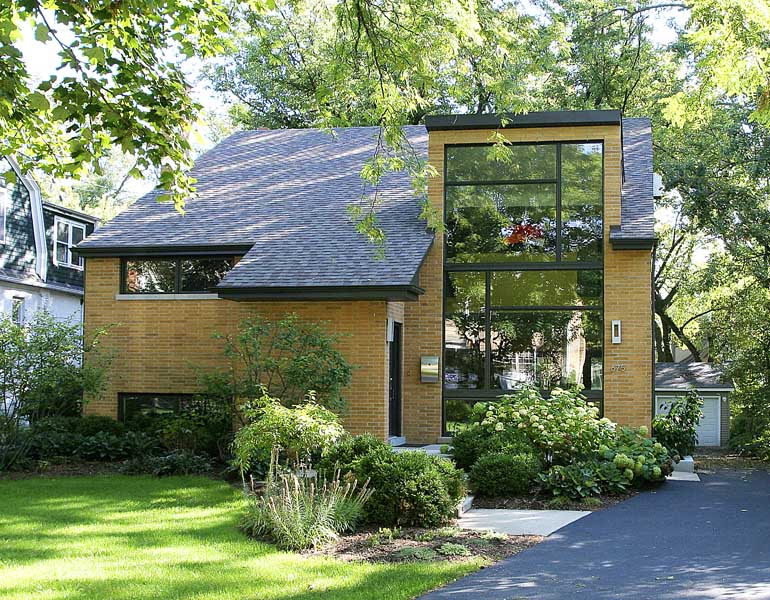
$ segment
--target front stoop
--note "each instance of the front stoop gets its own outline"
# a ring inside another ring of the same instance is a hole
[[[563,527],[592,513],[588,511],[544,510],[479,509],[472,509],[462,515],[456,524],[461,528],[482,531],[492,531],[512,535],[530,535],[549,536]]]
[[[679,462],[674,465],[674,472],[687,473],[695,473],[695,465],[693,457],[688,455],[682,458]]]
[[[408,446],[407,445],[393,446],[392,449],[395,452],[423,452],[430,455],[438,456],[447,458],[450,456],[441,452],[442,446],[441,444],[428,444],[430,445]]]

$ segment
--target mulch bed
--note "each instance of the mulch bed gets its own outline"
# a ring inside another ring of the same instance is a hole
[[[605,509],[624,501],[636,495],[638,491],[632,490],[622,495],[603,495],[584,501],[570,501],[556,505],[550,504],[554,497],[546,495],[537,495],[522,497],[488,498],[475,497],[473,501],[473,508],[494,509],[545,510],[569,510],[592,511]]]
[[[766,462],[756,458],[742,456],[734,452],[728,450],[718,449],[708,451],[702,450],[693,455],[697,472],[704,472],[722,470],[768,470],[770,465]]]
[[[56,460],[52,459],[47,461],[38,461],[32,470],[4,472],[0,473],[0,479],[8,479],[15,480],[20,479],[77,476],[87,476],[117,474],[122,463],[116,462],[83,461],[75,459],[68,459]]]
[[[536,544],[544,539],[539,536],[515,536],[458,529],[453,527],[435,529],[421,529],[417,528],[370,530],[342,536],[333,544],[307,553],[330,555],[343,560],[385,563],[427,561],[464,561],[480,557],[489,562],[495,562],[511,556]]]

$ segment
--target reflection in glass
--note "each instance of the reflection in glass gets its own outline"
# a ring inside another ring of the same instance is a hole
[[[455,313],[466,314],[470,312],[478,313],[484,310],[485,302],[485,274],[481,272],[445,272],[444,300],[445,306],[445,313],[450,314]]]
[[[526,306],[602,306],[602,270],[551,270],[549,271],[492,271],[491,276],[491,305],[511,307]]]
[[[545,179],[554,179],[556,175],[556,145],[546,145],[524,144],[518,145],[446,146],[447,182],[468,182]]]
[[[569,261],[597,261],[601,259],[602,251],[602,229],[603,171],[602,144],[562,144],[561,169],[562,193],[562,259]]]
[[[446,192],[446,226],[445,231],[447,263],[527,261],[546,261],[555,260],[556,242],[556,184],[522,184],[518,185],[483,185],[447,187]]]
[[[127,260],[125,271],[125,290],[129,293],[173,293],[175,288],[175,267],[176,261],[172,259],[146,259],[142,260]]]
[[[484,359],[486,350],[484,336],[484,315],[477,313],[447,315],[444,322],[444,389],[479,389],[484,388]]]
[[[181,260],[181,292],[207,291],[216,286],[232,266],[232,261],[228,258],[193,258]]]
[[[491,324],[492,386],[503,390],[512,390],[524,384],[533,385],[543,390],[578,384],[589,390],[602,390],[602,346],[601,341],[602,325],[601,314],[597,311],[528,311],[506,312],[492,312]]]

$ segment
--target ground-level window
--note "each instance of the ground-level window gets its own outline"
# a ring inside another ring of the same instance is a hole
[[[191,405],[195,400],[195,396],[191,394],[163,394],[141,393],[118,393],[118,420],[123,421],[129,421],[137,415],[144,415],[148,416],[175,413]]]
[[[20,326],[23,325],[25,317],[24,311],[25,303],[25,298],[21,297],[13,297],[11,307],[11,316],[12,320],[15,324]]]
[[[143,294],[186,293],[207,292],[217,285],[235,263],[235,257],[167,257],[127,258],[122,260],[122,293],[131,294]]]
[[[54,225],[54,247],[53,260],[55,265],[79,269],[83,269],[83,258],[77,255],[72,251],[73,247],[80,243],[85,237],[86,228],[84,224],[56,217]]]

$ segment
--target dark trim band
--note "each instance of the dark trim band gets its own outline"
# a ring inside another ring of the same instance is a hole
[[[610,244],[614,250],[652,250],[657,245],[657,238],[654,237],[650,238],[613,238],[611,235],[610,240]]]
[[[220,298],[237,301],[260,300],[382,300],[415,301],[424,293],[424,289],[414,285],[402,286],[365,286],[271,287],[236,288],[232,287],[217,287],[212,290],[219,294]]]
[[[211,255],[242,255],[250,250],[253,244],[243,244],[221,245],[154,246],[133,246],[73,248],[73,252],[85,257],[137,257],[160,256],[178,256],[183,255],[188,256]]]
[[[556,111],[534,112],[523,114],[480,114],[431,115],[425,116],[425,126],[428,131],[511,128],[578,126],[621,125],[621,115],[619,110],[588,110],[586,111]]]

